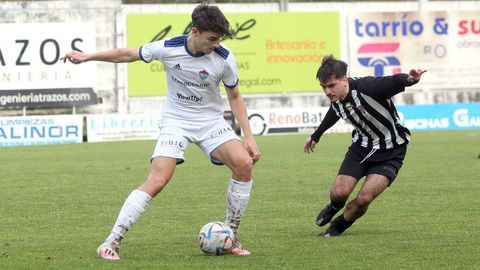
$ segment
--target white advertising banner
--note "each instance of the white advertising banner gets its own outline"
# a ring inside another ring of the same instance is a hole
[[[0,118],[0,146],[32,145],[43,144],[81,143],[83,140],[83,116],[77,115],[55,115],[51,116],[35,116],[13,117],[4,117]]]
[[[478,60],[480,53],[480,27],[479,23],[480,11],[462,12],[439,11],[435,12],[362,13],[349,13],[348,17],[349,45],[349,68],[352,76],[363,76],[370,75],[375,76],[390,75],[400,72],[408,73],[409,69],[416,68],[428,69],[428,73],[422,77],[422,86],[442,88],[471,88],[480,86],[480,66]]]
[[[160,115],[152,114],[100,114],[96,115],[87,115],[87,141],[90,142],[113,141],[136,140],[144,140],[157,139],[159,130],[158,127],[158,123],[161,118]]]
[[[314,108],[303,108],[305,109],[293,108],[267,109],[257,110],[248,110],[249,120],[252,131],[254,135],[269,135],[293,133],[304,134],[308,134],[313,133],[320,124],[329,108],[327,107],[318,107]],[[340,119],[334,126],[327,131],[328,133],[349,132],[353,130],[351,126],[350,126]]]
[[[15,24],[0,24],[0,107],[28,106],[35,107],[75,104],[96,104],[94,89],[96,84],[96,63],[64,63],[59,59],[67,52],[73,50],[87,51],[91,52],[96,50],[96,32],[94,23],[37,23]],[[90,98],[79,97],[80,94],[88,94]],[[53,94],[46,90],[57,90]]]

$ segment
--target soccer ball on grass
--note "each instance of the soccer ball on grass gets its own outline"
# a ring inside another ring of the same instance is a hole
[[[234,234],[232,230],[228,225],[223,222],[213,221],[203,226],[199,233],[198,238],[198,243],[201,250],[207,255],[211,255],[216,256],[225,254],[230,253],[233,248]]]

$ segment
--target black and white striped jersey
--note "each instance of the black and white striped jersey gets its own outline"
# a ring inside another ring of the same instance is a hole
[[[405,87],[414,84],[407,81],[408,75],[403,73],[391,76],[375,77],[348,78],[349,86],[349,92],[346,98],[332,103],[329,110],[318,128],[312,136],[312,140],[318,141],[323,133],[337,122],[341,118],[350,124],[355,128],[352,134],[352,142],[359,144],[363,147],[375,149],[391,149],[410,142],[410,133],[408,129],[401,125],[397,111],[391,99],[395,95],[405,90]]]

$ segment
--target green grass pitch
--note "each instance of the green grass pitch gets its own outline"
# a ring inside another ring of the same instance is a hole
[[[463,131],[415,132],[403,167],[395,183],[374,202],[365,216],[359,220],[341,237],[324,239],[317,236],[322,230],[314,224],[315,215],[328,202],[329,190],[350,141],[350,134],[325,134],[313,155],[303,154],[303,145],[306,135],[256,137],[262,152],[262,160],[254,167],[254,185],[249,206],[245,214],[240,232],[243,244],[254,254],[249,257],[221,256],[211,257],[203,255],[197,246],[197,234],[204,223],[225,218],[225,194],[229,171],[225,168],[212,165],[194,144],[186,151],[186,163],[177,167],[174,177],[164,191],[154,199],[149,209],[124,239],[121,251],[122,260],[115,262],[100,260],[95,254],[95,250],[108,234],[125,199],[131,191],[144,181],[149,169],[149,158],[154,146],[155,141],[120,142],[0,148],[0,269],[252,269],[480,269],[480,158],[480,130]]]

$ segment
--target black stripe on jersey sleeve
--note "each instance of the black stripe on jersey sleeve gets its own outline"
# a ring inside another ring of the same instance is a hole
[[[233,85],[228,85],[224,83],[224,86],[228,88],[233,88],[237,86],[239,81],[239,79],[237,79],[236,83]]]
[[[139,56],[141,59],[142,60],[146,63],[148,63],[144,58],[142,54],[143,47],[142,45],[139,49]]]
[[[183,36],[178,36],[165,41],[164,46],[167,47],[179,47],[184,45],[186,41],[186,35],[181,35]]]
[[[228,56],[230,53],[227,49],[221,46],[219,48],[215,48],[214,51],[218,54],[224,59],[226,60]]]

